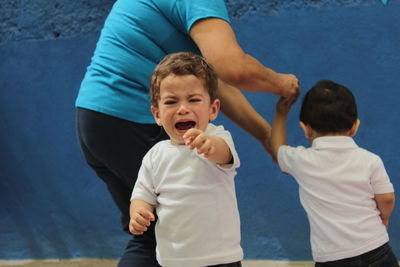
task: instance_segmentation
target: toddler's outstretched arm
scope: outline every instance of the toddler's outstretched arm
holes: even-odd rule
[[[277,155],[279,147],[287,144],[286,139],[286,127],[287,117],[289,112],[292,105],[296,100],[298,98],[292,98],[280,97],[276,105],[276,110],[273,123],[271,137],[272,156],[275,162],[277,159]]]
[[[191,149],[197,149],[197,153],[202,154],[211,161],[218,164],[226,164],[230,162],[232,158],[232,154],[228,145],[223,138],[216,136],[211,136],[199,129],[192,128],[185,133],[183,137],[186,145]]]
[[[375,196],[375,200],[377,204],[377,207],[381,213],[380,216],[384,225],[388,228],[389,222],[389,218],[393,210],[395,201],[395,197],[394,193],[389,193],[385,194],[376,194]]]
[[[155,217],[153,213],[154,209],[154,206],[144,201],[135,199],[131,201],[130,208],[130,217],[129,230],[132,234],[139,235],[143,234],[148,228],[146,227],[150,226],[151,222],[155,220]]]

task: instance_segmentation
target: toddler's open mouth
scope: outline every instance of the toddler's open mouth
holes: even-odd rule
[[[183,122],[179,122],[175,124],[175,127],[177,130],[184,131],[188,130],[195,127],[196,123],[193,121],[187,121]]]

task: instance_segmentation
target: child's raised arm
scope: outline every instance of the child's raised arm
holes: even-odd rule
[[[229,163],[232,159],[232,154],[228,145],[223,138],[216,136],[211,136],[202,131],[198,129],[193,128],[188,130],[183,137],[186,145],[191,149],[197,148],[197,153],[202,154],[211,161],[218,164],[225,164]]]
[[[130,217],[129,230],[132,234],[136,235],[140,235],[147,231],[148,227],[149,225],[150,227],[151,221],[155,221],[155,217],[153,213],[154,209],[154,206],[142,200],[134,199],[131,201],[130,208]]]
[[[375,200],[377,204],[377,207],[380,212],[380,216],[384,225],[388,228],[389,222],[389,218],[393,210],[395,201],[395,197],[394,193],[387,193],[385,194],[375,194]]]
[[[287,144],[286,139],[286,127],[287,117],[290,110],[291,106],[296,100],[298,98],[290,98],[280,97],[276,105],[276,110],[273,123],[271,137],[272,156],[275,162],[277,160],[277,156],[279,147]]]

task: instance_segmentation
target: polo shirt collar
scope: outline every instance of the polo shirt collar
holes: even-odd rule
[[[324,137],[319,137],[313,140],[312,147],[313,148],[317,149],[332,148],[354,148],[358,147],[352,137],[346,136],[322,136]]]

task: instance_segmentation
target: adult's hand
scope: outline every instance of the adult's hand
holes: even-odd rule
[[[299,81],[295,75],[291,74],[279,74],[280,78],[280,89],[278,95],[283,97],[290,98],[291,98],[295,101],[299,95],[300,91],[299,85]]]

